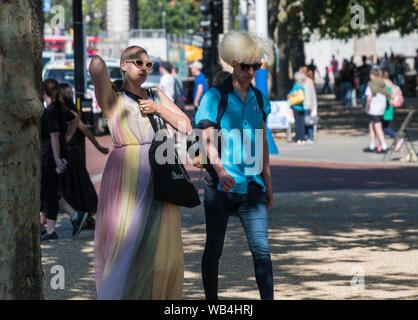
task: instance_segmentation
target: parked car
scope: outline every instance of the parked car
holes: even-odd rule
[[[64,53],[59,52],[47,51],[43,51],[42,54],[42,68],[44,68],[47,63],[52,62],[59,60],[65,60],[66,56]]]

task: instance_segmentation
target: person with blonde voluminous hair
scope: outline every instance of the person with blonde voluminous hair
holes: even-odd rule
[[[266,61],[272,54],[272,46],[270,40],[263,39],[257,36],[249,34],[248,32],[240,31],[230,31],[223,38],[219,46],[219,55],[225,62],[232,66],[237,61],[249,64],[261,61]]]
[[[269,41],[243,32],[232,31],[226,34],[219,46],[220,57],[233,68],[232,73],[226,76],[223,81],[209,88],[203,96],[194,119],[197,128],[202,130],[202,144],[209,161],[206,169],[204,202],[206,226],[206,241],[201,263],[202,279],[206,300],[218,300],[218,271],[226,234],[229,217],[234,214],[239,217],[247,238],[247,243],[252,255],[256,282],[262,300],[274,300],[273,270],[268,237],[268,210],[273,207],[274,196],[272,188],[268,144],[266,134],[266,120],[271,111],[271,103],[263,93],[252,85],[256,73],[267,60],[270,53]],[[222,148],[213,140],[215,136],[222,139]],[[253,163],[244,163],[240,160],[253,158]],[[243,131],[248,139],[241,139]],[[234,143],[224,143],[228,141],[234,141]]]

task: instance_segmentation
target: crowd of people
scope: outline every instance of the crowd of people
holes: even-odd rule
[[[353,56],[350,60],[344,59],[340,68],[337,60],[333,54],[329,67],[326,67],[324,79],[324,85],[320,93],[331,93],[330,82],[330,74],[332,74],[334,79],[334,92],[338,100],[340,98],[345,111],[348,112],[351,106],[357,106],[357,96],[361,97],[361,104],[364,110],[366,106],[366,97],[365,93],[370,77],[370,71],[372,68],[381,70],[383,72],[387,72],[389,80],[395,85],[401,88],[402,92],[405,92],[406,75],[411,69],[404,56],[392,54],[389,57],[386,52],[383,57],[374,58],[374,56],[362,56],[362,65],[355,65]],[[414,65],[415,70],[418,71],[418,49]]]
[[[370,139],[370,146],[364,149],[365,152],[373,152],[384,153],[388,150],[384,137],[385,133],[393,139],[397,138],[395,133],[389,124],[394,120],[395,108],[400,106],[403,102],[403,92],[405,92],[405,74],[411,70],[404,57],[392,53],[390,57],[385,53],[383,57],[377,58],[375,62],[373,57],[362,56],[362,64],[358,66],[354,63],[354,56],[350,60],[344,59],[340,69],[338,61],[333,54],[329,65],[325,67],[323,88],[319,90],[321,94],[332,92],[330,84],[333,77],[334,81],[334,91],[336,98],[341,100],[344,112],[349,112],[351,107],[357,106],[357,97],[360,97],[362,107],[370,117],[369,131]],[[315,87],[315,75],[319,74],[312,58],[310,64],[299,69],[294,75],[294,84],[288,95],[295,121],[295,135],[294,140],[298,145],[313,141],[312,126],[307,125],[306,118],[317,114],[317,103]],[[403,139],[398,139],[394,149],[398,152],[403,143]],[[414,67],[418,71],[418,49]],[[376,147],[376,136],[380,144]],[[382,90],[375,90],[378,86]],[[376,105],[380,106],[376,112]],[[394,98],[397,102],[395,106]]]

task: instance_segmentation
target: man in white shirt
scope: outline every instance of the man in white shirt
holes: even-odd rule
[[[374,68],[370,72],[370,80],[366,89],[365,94],[367,99],[366,106],[366,111],[370,118],[369,126],[370,142],[369,147],[364,149],[365,152],[371,152],[384,153],[387,151],[387,147],[382,126],[382,117],[385,111],[387,99],[390,97],[389,93],[381,76],[381,70]],[[375,140],[376,134],[380,143],[378,147],[375,146]]]
[[[175,80],[173,76],[171,74],[172,67],[170,63],[168,62],[161,62],[159,67],[159,71],[162,75],[161,79],[160,80],[160,89],[172,100],[174,100],[175,86]]]

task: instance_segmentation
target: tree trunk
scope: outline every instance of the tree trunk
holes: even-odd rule
[[[287,1],[281,0],[278,6],[278,38],[279,60],[278,93],[278,98],[281,100],[285,99],[290,89],[291,81],[289,75],[289,70],[290,38],[288,27],[289,21],[289,16],[286,11],[287,5]]]
[[[41,0],[16,0],[12,1],[2,1],[0,5],[0,157],[0,299],[43,299],[40,242],[39,211],[40,205],[40,150],[39,123],[43,110],[41,90],[42,44],[40,25]]]

